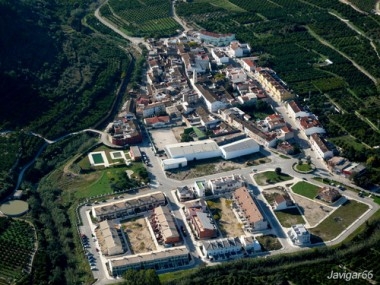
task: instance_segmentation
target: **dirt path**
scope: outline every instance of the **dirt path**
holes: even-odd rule
[[[362,14],[368,15],[368,13],[364,11],[363,11],[356,6],[350,2],[346,0],[339,0],[341,3],[351,6],[353,9]]]
[[[324,45],[325,45],[334,50],[351,62],[357,69],[369,78],[376,84],[377,84],[377,81],[375,77],[373,76],[367,71],[353,60],[344,53],[339,50],[332,45],[330,43],[323,39],[312,30],[311,28],[307,27],[309,33],[321,43]]]

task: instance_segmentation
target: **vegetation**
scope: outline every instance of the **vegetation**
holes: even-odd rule
[[[301,181],[297,183],[291,188],[293,192],[311,199],[313,199],[317,196],[319,188],[321,188],[319,186],[312,184],[309,183],[304,181]]]
[[[257,174],[254,175],[254,178],[257,184],[261,186],[265,185],[278,183],[280,182],[287,181],[292,179],[294,178],[288,175],[289,174],[281,173],[283,172],[278,173],[275,171],[267,171],[265,172],[264,172]]]
[[[365,151],[357,151],[350,145],[348,140],[337,140],[333,141],[342,149],[342,154],[353,161],[365,162],[372,155],[379,155],[380,150],[369,148],[380,144],[379,116],[377,111],[380,107],[378,83],[380,78],[378,48],[380,22],[375,15],[357,12],[349,6],[339,1],[319,1],[315,0],[299,1],[292,0],[258,1],[230,0],[231,3],[243,9],[239,10],[229,10],[213,6],[213,1],[195,0],[189,3],[178,2],[178,14],[190,22],[211,31],[226,33],[236,30],[236,36],[240,41],[249,43],[252,47],[254,55],[259,56],[258,65],[272,67],[290,89],[299,96],[300,103],[305,104],[317,115],[329,134],[329,138],[348,136],[350,141],[354,141],[363,147]],[[373,9],[375,1],[352,1],[366,11]],[[380,172],[376,169],[369,169],[368,181],[373,182],[380,181]],[[252,116],[260,118],[255,111],[247,108],[246,112]]]
[[[324,241],[328,241],[336,237],[344,230],[363,214],[368,208],[368,206],[362,203],[352,200],[348,200],[318,225],[317,227],[310,229],[310,232]]]
[[[111,0],[101,7],[101,14],[118,27],[130,35],[144,37],[153,37],[157,38],[165,36],[170,36],[176,34],[181,27],[172,17],[171,5],[171,1],[167,0],[162,1],[148,0],[135,0],[129,1]]]
[[[261,244],[262,248],[263,251],[267,251],[278,250],[282,248],[282,246],[276,236],[272,235],[263,235],[261,236],[257,236],[256,238],[259,242]]]
[[[161,284],[158,276],[155,271],[155,270],[151,269],[141,270],[133,270],[131,269],[129,270],[123,274],[124,281],[119,284],[126,285],[157,285]]]
[[[305,222],[298,209],[299,208],[293,207],[295,208],[285,209],[280,211],[276,211],[274,212],[281,225],[284,227],[291,227],[292,225],[299,224],[304,224]]]
[[[0,284],[13,284],[25,276],[31,269],[33,255],[36,249],[35,242],[36,241],[34,228],[25,221],[6,218],[4,217],[0,217]]]

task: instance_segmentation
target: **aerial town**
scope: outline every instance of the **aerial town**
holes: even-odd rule
[[[96,278],[118,278],[129,269],[154,268],[158,273],[187,268],[202,264],[210,265],[239,258],[264,256],[274,248],[267,248],[268,238],[274,238],[278,243],[277,251],[290,252],[326,244],[313,239],[310,231],[346,202],[362,199],[344,194],[344,184],[328,185],[309,184],[316,188],[314,195],[306,198],[299,186],[309,179],[308,172],[295,171],[294,160],[285,159],[303,152],[303,159],[312,165],[313,175],[340,177],[343,182],[353,173],[365,172],[365,167],[339,156],[339,152],[326,138],[326,132],[316,116],[309,111],[307,105],[296,103],[297,97],[273,70],[257,67],[257,58],[250,56],[252,47],[235,39],[235,34],[217,34],[205,31],[190,31],[178,37],[161,40],[148,39],[149,48],[142,85],[129,92],[130,97],[115,120],[107,126],[108,144],[119,149],[128,148],[131,161],[142,161],[149,172],[150,180],[146,193],[137,191],[127,197],[117,195],[108,200],[87,202],[80,210],[83,222],[80,231],[85,253]],[[220,159],[227,161],[265,151],[271,158],[271,163],[235,170],[184,181],[171,179],[170,174],[206,159]],[[277,182],[260,181],[260,172],[288,173],[290,179]],[[277,212],[295,211],[303,217],[283,225]],[[90,153],[91,165],[108,167],[106,155]],[[258,119],[253,112],[259,105],[273,112]],[[356,201],[364,206],[363,215],[371,214],[374,205],[361,201]],[[345,237],[343,232],[332,238],[331,243]],[[101,162],[97,162],[93,155],[102,155]],[[173,129],[179,130],[176,136]]]

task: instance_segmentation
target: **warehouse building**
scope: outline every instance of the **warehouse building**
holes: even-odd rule
[[[245,139],[234,142],[220,147],[221,153],[222,153],[222,157],[227,160],[246,155],[258,152],[260,151],[260,147],[258,143],[252,139],[250,138],[245,138]]]

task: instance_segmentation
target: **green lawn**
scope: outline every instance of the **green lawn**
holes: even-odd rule
[[[341,206],[329,216],[321,223],[316,227],[309,230],[313,235],[317,236],[323,240],[323,241],[327,241],[331,240],[337,236],[345,229],[350,225],[360,216],[368,209],[368,206],[362,203],[358,202],[354,200],[349,200]]]
[[[305,222],[298,209],[298,208],[294,207],[296,208],[292,208],[274,212],[281,225],[284,227],[291,227],[292,225],[299,224],[304,224]]]
[[[380,197],[376,196],[373,195],[372,197],[375,203],[379,204],[380,206]]]
[[[259,173],[253,176],[257,184],[261,186],[267,185],[269,184],[273,184],[281,182],[286,181],[293,179],[294,178],[284,173],[278,174],[274,171],[266,171],[268,172]]]
[[[301,164],[301,165],[297,163],[295,167],[296,170],[303,172],[307,172],[312,170],[312,169],[311,165],[310,165],[306,163]]]
[[[314,199],[317,195],[320,188],[319,186],[312,184],[309,183],[304,181],[301,181],[297,183],[291,188],[293,192],[301,195],[311,199]]]

